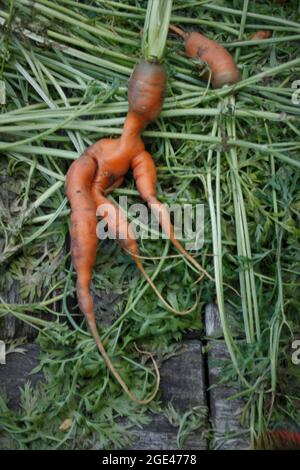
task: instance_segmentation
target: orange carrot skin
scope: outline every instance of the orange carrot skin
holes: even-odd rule
[[[129,111],[136,114],[144,121],[145,125],[155,120],[159,115],[161,111],[164,99],[166,84],[166,72],[163,65],[143,60],[135,66],[129,82],[128,95]]]
[[[96,224],[97,224],[96,213],[96,205],[91,193],[90,189],[96,170],[96,162],[84,154],[72,164],[68,172],[66,180],[66,193],[71,205],[71,247],[72,259],[77,275],[77,294],[80,307],[87,317],[93,315],[93,302],[89,290],[92,274],[92,270],[95,262],[97,245]]]
[[[130,80],[129,93],[129,111],[126,117],[121,137],[114,139],[102,139],[91,145],[77,161],[73,162],[67,174],[66,187],[66,193],[71,205],[71,249],[73,262],[77,273],[77,295],[80,306],[96,336],[95,323],[92,299],[89,290],[96,253],[97,243],[96,228],[97,224],[96,209],[101,217],[106,219],[109,230],[119,242],[123,248],[129,252],[144,275],[146,274],[139,259],[139,252],[138,245],[131,232],[127,221],[123,214],[105,197],[108,193],[122,184],[124,177],[131,167],[137,188],[143,200],[147,202],[150,209],[157,217],[163,230],[169,237],[174,245],[194,266],[203,271],[200,265],[189,255],[175,238],[173,229],[168,211],[158,200],[156,194],[156,186],[157,178],[155,164],[151,155],[145,151],[144,143],[141,138],[141,133],[146,124],[155,117],[162,107],[164,95],[166,75],[161,65],[149,63],[144,61],[137,65]]]
[[[131,230],[125,215],[123,212],[108,199],[100,193],[94,185],[92,192],[94,199],[98,208],[97,215],[106,221],[109,232],[113,239],[117,239],[122,248],[129,252],[132,257],[135,258],[139,256],[139,250],[138,245]]]
[[[151,210],[156,213],[165,232],[170,231],[170,239],[174,244],[190,261],[198,266],[197,262],[186,252],[174,236],[174,230],[167,209],[156,199],[156,169],[152,156],[146,151],[141,136],[142,129],[158,116],[161,110],[165,93],[166,75],[163,66],[143,61],[136,66],[130,80],[128,93],[129,109],[120,139],[102,139],[89,147],[79,159],[72,163],[67,174],[66,183],[66,193],[71,205],[71,250],[73,263],[77,274],[77,296],[80,308],[84,314],[98,348],[108,368],[128,396],[133,400],[142,404],[149,403],[157,393],[159,385],[159,372],[156,364],[152,357],[157,376],[157,384],[151,396],[144,400],[139,400],[130,391],[108,356],[98,334],[92,298],[90,291],[90,284],[96,256],[97,242],[96,228],[97,224],[96,209],[101,217],[107,221],[109,231],[130,254],[138,267],[167,308],[180,315],[187,313],[177,311],[165,301],[146,272],[139,257],[139,249],[125,216],[105,195],[121,185],[127,172],[131,168],[141,197],[147,202]]]
[[[101,208],[103,204],[113,204],[104,197],[113,189],[121,185],[124,177],[130,168],[133,160],[137,156],[147,154],[140,134],[145,122],[135,113],[129,112],[124,125],[122,137],[114,139],[101,139],[87,149],[81,157],[72,163],[66,176],[66,193],[71,205],[71,251],[73,264],[77,274],[77,296],[80,308],[87,318],[90,325],[95,324],[93,303],[89,288],[92,276],[93,267],[95,262],[98,238],[96,233],[97,221],[96,211],[98,206],[99,210],[98,215],[107,220],[109,230],[116,232],[111,234],[117,238],[122,247],[128,251],[135,260],[140,255],[137,243],[129,229],[127,220],[117,207],[113,206],[112,212],[105,214]],[[150,178],[151,195],[156,192],[156,169],[151,156],[150,161],[150,170],[146,176],[146,180]],[[113,213],[118,223],[116,227],[111,218]],[[138,185],[140,189],[146,184],[145,180]],[[143,181],[142,173],[138,180]]]
[[[201,61],[206,63],[210,69],[211,73],[211,80],[214,88],[221,88],[226,85],[231,85],[240,81],[240,73],[230,53],[221,45],[201,34],[196,32],[187,33],[175,25],[170,25],[170,30],[174,32],[184,39],[185,47],[185,51],[188,56],[194,59],[199,58]]]
[[[129,389],[110,359],[103,345],[98,332],[95,318],[93,300],[90,290],[90,284],[96,256],[97,241],[96,226],[97,222],[96,211],[97,204],[102,208],[102,217],[108,217],[105,213],[104,204],[109,204],[117,214],[119,210],[99,192],[96,186],[92,184],[97,168],[97,160],[93,153],[92,146],[77,160],[72,164],[67,174],[66,183],[66,193],[71,205],[71,245],[72,259],[77,275],[77,296],[79,305],[86,318],[89,327],[98,349],[109,370],[127,395],[135,402],[143,405],[151,402],[158,392],[160,380],[159,370],[151,354],[157,377],[156,385],[151,395],[145,399],[138,399]],[[138,247],[129,230],[127,221],[122,215],[116,230],[125,236],[125,247],[130,249],[133,253]],[[103,139],[102,144],[103,157],[109,158],[109,154],[104,152],[116,147],[116,140]],[[108,220],[109,225],[113,226],[110,220]]]
[[[197,32],[193,32],[186,35],[185,46],[186,54],[193,59],[199,58],[209,66],[212,74],[212,84],[214,88],[220,88],[226,85],[231,85],[240,81],[240,73],[231,55],[224,47],[212,40]]]
[[[144,151],[145,147],[140,134],[146,125],[157,118],[161,110],[164,98],[166,82],[166,74],[163,65],[142,61],[135,66],[129,82],[128,95],[129,111],[125,121],[123,131],[121,137],[116,139],[101,139],[87,149],[84,154],[89,156],[96,164],[96,171],[90,183],[97,188],[98,192],[106,193],[121,184],[124,176],[129,170],[133,157],[139,155]],[[71,172],[72,167],[76,162],[71,165],[69,172]]]
[[[131,166],[136,184],[138,190],[141,196],[144,201],[149,202],[151,198],[156,196],[156,185],[157,179],[156,168],[152,156],[145,150],[134,157],[132,161]]]

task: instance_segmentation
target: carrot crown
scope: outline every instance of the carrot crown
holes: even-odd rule
[[[163,59],[169,27],[172,5],[172,0],[148,0],[148,4],[147,9],[144,27],[142,47],[143,55],[145,59],[151,62],[161,62]]]

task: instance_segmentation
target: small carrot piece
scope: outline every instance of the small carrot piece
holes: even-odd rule
[[[171,24],[170,29],[171,30],[184,39],[185,47],[185,51],[188,56],[194,59],[199,59],[208,65],[211,75],[212,84],[214,88],[221,88],[226,85],[231,85],[240,81],[240,74],[232,56],[225,48],[216,42],[197,32],[186,33],[176,26],[172,25]]]
[[[296,432],[278,429],[274,429],[276,430],[268,431],[262,435],[256,443],[255,449],[262,450],[300,450],[300,433]]]
[[[272,32],[268,30],[260,30],[253,34],[250,39],[253,40],[261,40],[268,39],[272,37]]]

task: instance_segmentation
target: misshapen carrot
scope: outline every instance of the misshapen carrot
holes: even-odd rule
[[[96,228],[97,223],[96,212],[106,220],[108,229],[132,257],[136,264],[166,308],[178,315],[188,314],[194,307],[186,311],[178,311],[165,301],[146,272],[141,262],[137,243],[130,231],[128,223],[121,211],[106,198],[107,194],[122,184],[125,175],[131,167],[141,197],[147,202],[150,209],[158,218],[163,231],[169,235],[172,242],[181,253],[199,270],[208,275],[193,257],[189,255],[175,238],[174,231],[168,212],[158,200],[156,194],[156,169],[152,156],[146,151],[141,136],[142,130],[159,115],[163,103],[166,81],[165,69],[159,64],[143,61],[136,66],[130,79],[128,95],[129,109],[120,139],[101,139],[86,150],[82,156],[71,165],[66,177],[66,191],[71,207],[71,250],[73,263],[77,274],[77,294],[79,305],[85,316],[98,348],[110,371],[130,398],[138,403],[145,404],[151,401],[157,393],[159,385],[159,372],[153,357],[151,356],[157,375],[156,387],[150,397],[144,400],[137,399],[130,391],[114,367],[102,344],[97,330],[92,297],[90,291],[90,285],[96,254],[97,241]]]
[[[76,287],[78,302],[81,310],[84,314],[99,351],[112,374],[121,386],[125,392],[132,400],[141,404],[147,404],[155,397],[159,388],[160,378],[159,371],[153,356],[149,354],[153,362],[157,377],[156,386],[151,396],[144,400],[140,400],[133,395],[122,378],[113,365],[101,341],[98,333],[94,311],[94,305],[90,289],[90,285],[93,267],[95,263],[98,238],[96,233],[97,219],[96,215],[97,205],[107,201],[103,195],[102,201],[99,197],[98,193],[93,191],[93,181],[97,167],[97,161],[88,153],[84,153],[81,157],[72,164],[68,172],[66,182],[66,193],[71,205],[71,247],[72,259],[77,275],[77,280]],[[118,230],[127,230],[123,227]],[[135,242],[133,239],[133,246]]]
[[[158,64],[143,61],[136,66],[129,83],[128,101],[129,105],[129,111],[125,121],[121,137],[116,139],[101,139],[86,150],[85,154],[94,159],[96,163],[96,170],[92,185],[94,194],[105,195],[122,184],[125,174],[132,168],[138,191],[143,199],[147,202],[150,210],[156,214],[165,233],[170,235],[170,239],[174,245],[200,272],[205,271],[194,258],[188,254],[174,236],[174,229],[170,221],[169,215],[164,207],[156,197],[156,168],[152,156],[146,151],[141,136],[142,129],[159,115],[163,102],[166,80],[164,68]],[[136,253],[131,253],[136,262],[137,257]]]
[[[207,64],[211,72],[211,80],[214,88],[220,88],[226,85],[231,85],[240,81],[240,74],[232,56],[224,47],[203,35],[197,32],[186,33],[176,26],[172,25],[169,28],[184,39],[186,55],[194,59],[198,59]]]

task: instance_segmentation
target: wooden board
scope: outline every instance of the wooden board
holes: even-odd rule
[[[177,355],[167,360],[161,368],[161,399],[164,407],[171,403],[182,415],[195,407],[206,405],[203,360],[200,341],[192,340],[183,342]],[[4,388],[9,400],[9,404],[14,410],[18,408],[21,387],[29,380],[33,383],[43,378],[41,374],[30,376],[30,371],[38,364],[39,348],[34,344],[29,344],[25,346],[26,354],[13,353],[7,356],[7,364],[0,366],[0,388]],[[161,414],[151,416],[151,422],[142,429],[137,429],[133,432],[135,440],[132,450],[143,449],[172,450],[177,448],[176,440],[178,431],[178,427],[173,426],[165,416]],[[184,443],[183,449],[190,449],[195,450],[207,448],[207,442],[203,433],[204,426],[191,434]]]
[[[16,410],[19,405],[21,390],[27,381],[29,381],[34,385],[39,380],[43,380],[43,374],[39,373],[34,375],[30,375],[31,370],[38,365],[38,361],[40,350],[38,346],[33,343],[28,343],[30,344],[20,346],[20,348],[25,350],[24,353],[11,353],[6,356],[6,365],[0,365],[0,392],[4,390],[8,398],[8,406]]]
[[[198,339],[184,339],[181,343],[177,354],[164,362],[161,368],[161,399],[164,410],[171,403],[174,408],[182,416],[196,407],[202,407],[208,411],[209,416],[203,419],[203,425],[189,436],[182,446],[182,450],[200,450],[209,448],[218,449],[249,449],[249,439],[248,432],[240,425],[240,412],[243,405],[242,400],[228,400],[237,391],[234,386],[220,385],[221,373],[220,363],[228,356],[227,348],[222,338],[222,332],[218,318],[218,312],[215,306],[210,305],[206,307],[205,317],[206,321],[207,347],[207,357],[202,354],[202,342]],[[6,365],[0,365],[0,386],[6,389],[12,408],[17,408],[20,394],[19,388],[24,386],[25,382],[30,379],[34,382],[42,377],[29,376],[30,371],[38,364],[39,348],[34,344],[28,344],[24,355],[14,353],[8,356]],[[151,415],[151,421],[141,429],[134,429],[134,443],[131,447],[132,450],[178,450],[177,443],[178,427],[174,426],[162,412],[158,415]],[[207,437],[209,429],[209,442]]]
[[[222,337],[222,331],[220,323],[218,310],[215,305],[211,304],[206,306],[205,313],[206,335],[211,338],[208,341],[208,380],[210,411],[210,415],[212,424],[213,438],[209,447],[222,450],[247,449],[250,445],[248,431],[243,428],[241,424],[241,411],[243,406],[243,402],[240,398],[232,400],[231,397],[237,392],[237,388],[232,385],[225,385],[219,383],[222,378],[222,361],[229,358],[229,354],[226,345]]]
[[[171,358],[164,363],[161,369],[161,398],[163,406],[167,406],[170,402],[182,415],[195,407],[206,407],[204,368],[201,342],[196,340],[187,340],[182,342],[181,349],[178,355]],[[167,417],[160,415],[154,415],[150,423],[141,430],[137,430],[137,439],[135,444],[130,448],[136,450],[174,450],[178,449],[176,441],[178,432],[178,428],[171,425]],[[202,450],[207,448],[207,440],[204,434],[204,426],[191,434],[184,443],[182,448],[187,450]]]

